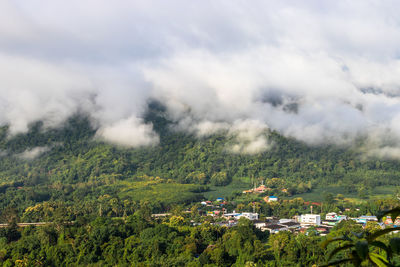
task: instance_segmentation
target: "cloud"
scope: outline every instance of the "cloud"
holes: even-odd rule
[[[148,99],[155,99],[165,104],[170,118],[177,122],[177,130],[189,131],[200,137],[219,132],[234,133],[241,140],[234,150],[243,153],[254,153],[267,149],[270,145],[261,132],[267,128],[312,144],[330,143],[348,145],[361,136],[369,140],[376,139],[373,143],[380,156],[397,154],[386,150],[387,142],[399,150],[400,131],[398,124],[400,113],[400,19],[396,11],[400,7],[397,1],[338,1],[332,2],[310,1],[300,3],[295,1],[236,1],[208,0],[194,3],[181,0],[164,1],[152,0],[144,2],[110,1],[24,1],[0,2],[0,124],[10,124],[11,133],[24,132],[31,121],[44,120],[46,126],[54,128],[79,109],[90,114],[99,128],[98,136],[111,142],[132,147],[157,143],[158,139],[151,126],[142,122]]]
[[[233,137],[233,142],[227,146],[228,151],[235,153],[248,154],[255,154],[266,151],[268,149],[272,146],[272,143],[268,141],[267,137],[267,133],[268,127],[264,124],[262,122],[250,120],[243,121],[237,121],[233,124],[227,135]]]
[[[144,123],[135,117],[132,117],[125,120],[121,120],[113,124],[100,128],[97,133],[98,137],[106,140],[118,145],[131,147],[146,146],[159,143],[159,139],[157,135],[152,131],[152,125]]]
[[[16,155],[18,157],[25,160],[32,160],[47,152],[51,150],[51,148],[47,146],[42,146],[44,147],[35,147],[31,149],[25,150],[25,151],[21,153]]]

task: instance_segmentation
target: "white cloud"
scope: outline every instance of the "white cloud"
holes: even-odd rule
[[[233,1],[211,0],[192,2],[182,0],[134,2],[120,1],[51,1],[37,0],[27,1],[0,2],[0,124],[10,123],[12,132],[25,131],[29,123],[42,118],[48,126],[58,125],[79,109],[90,113],[100,127],[99,136],[114,143],[132,146],[155,144],[158,139],[151,126],[143,123],[142,117],[149,98],[154,98],[166,104],[170,117],[178,122],[179,128],[202,136],[221,131],[232,132],[239,122],[253,122],[310,143],[329,143],[349,144],[358,136],[388,140],[384,132],[389,131],[393,140],[400,139],[400,131],[397,122],[400,115],[400,18],[396,12],[400,6],[397,1],[337,1],[331,2],[311,1],[303,2],[289,1]],[[245,153],[269,147],[267,140],[255,133],[244,148],[241,142],[235,150]],[[384,143],[376,141],[378,151]]]
[[[229,131],[228,135],[233,137],[233,143],[228,145],[228,150],[234,153],[255,154],[265,151],[273,145],[267,140],[267,133],[268,127],[260,121],[248,120],[243,121],[236,121],[232,126]]]
[[[119,121],[113,124],[106,126],[104,126],[98,130],[98,137],[103,138],[106,140],[118,145],[132,147],[153,145],[159,142],[158,136],[153,133],[152,129],[152,125],[144,124],[140,119],[133,117],[127,119]]]
[[[35,147],[31,149],[29,149],[19,154],[16,155],[22,159],[28,160],[32,160],[49,151],[50,151],[51,148],[47,146],[42,146],[44,147]]]

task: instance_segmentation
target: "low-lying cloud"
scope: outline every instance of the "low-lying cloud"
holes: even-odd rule
[[[10,124],[11,133],[25,132],[32,121],[43,120],[48,128],[58,126],[79,109],[89,113],[99,126],[98,137],[119,145],[135,147],[156,144],[159,139],[150,125],[144,123],[143,116],[149,99],[156,99],[166,105],[168,116],[177,122],[177,129],[191,132],[200,137],[223,131],[238,141],[229,149],[236,153],[256,153],[264,151],[271,145],[264,133],[268,128],[311,144],[330,143],[348,145],[361,136],[368,140],[368,152],[382,157],[400,158],[400,62],[400,18],[396,11],[400,6],[397,1],[338,1],[332,2],[310,1],[236,1],[208,0],[199,2],[150,0],[140,3],[136,1],[46,1],[11,1],[0,2],[0,124]]]
[[[22,153],[16,154],[16,156],[22,159],[27,160],[32,160],[47,152],[51,150],[51,147],[46,146],[42,146],[40,147],[36,147],[23,151]]]

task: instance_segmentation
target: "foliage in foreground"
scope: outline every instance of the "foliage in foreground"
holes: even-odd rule
[[[328,259],[329,263],[324,266],[334,266],[346,263],[350,263],[354,266],[366,266],[370,265],[382,267],[391,266],[398,266],[393,262],[394,254],[400,254],[400,237],[391,237],[387,235],[400,230],[397,228],[376,229],[370,229],[357,233],[353,232],[349,235],[347,233],[341,236],[333,238],[329,238],[322,243],[322,246],[325,250],[331,243],[339,243],[339,245],[330,252]],[[389,215],[393,218],[397,218],[400,214],[400,207],[398,207],[379,214],[377,218],[382,219],[384,215]],[[332,260],[336,255],[342,255],[338,259]]]

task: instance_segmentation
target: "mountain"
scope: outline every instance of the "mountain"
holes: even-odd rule
[[[21,215],[27,207],[46,201],[65,201],[70,204],[83,199],[97,199],[104,195],[117,196],[121,201],[126,200],[139,201],[144,199],[159,203],[157,208],[161,210],[173,203],[186,203],[203,198],[203,193],[212,189],[215,194],[222,194],[226,197],[233,193],[237,193],[245,188],[252,187],[254,183],[269,182],[274,189],[273,194],[288,196],[305,193],[325,187],[340,187],[344,194],[358,194],[362,197],[373,193],[376,188],[394,188],[400,184],[399,162],[394,160],[384,160],[376,158],[364,158],[357,147],[339,147],[331,145],[309,146],[293,139],[284,137],[275,132],[265,132],[272,144],[270,149],[262,153],[252,155],[231,153],[226,147],[233,139],[222,132],[208,137],[198,138],[191,134],[174,130],[173,123],[167,119],[162,106],[153,103],[146,114],[146,121],[152,123],[160,138],[160,144],[151,147],[125,148],[106,143],[96,138],[96,130],[86,115],[78,114],[70,118],[63,126],[56,129],[45,129],[40,121],[32,125],[27,133],[8,136],[6,126],[2,127],[0,133],[0,147],[1,151],[0,164],[0,204],[3,209],[12,206],[18,210]],[[271,179],[276,177],[280,180],[274,185]],[[158,193],[156,198],[151,194],[152,190]]]

